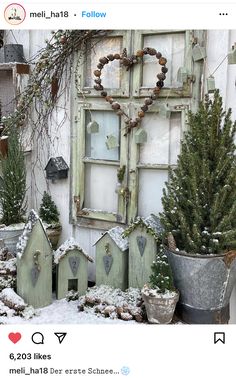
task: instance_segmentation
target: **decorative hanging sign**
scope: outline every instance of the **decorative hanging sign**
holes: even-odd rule
[[[137,236],[136,241],[137,239],[137,244],[139,249],[140,255],[143,256],[145,250],[146,242],[147,241],[145,237],[143,236]]]
[[[97,68],[94,72],[95,78],[95,82],[94,89],[97,91],[101,91],[101,95],[111,106],[118,116],[125,116],[126,130],[126,134],[131,132],[132,128],[136,127],[140,124],[142,119],[150,106],[152,105],[154,100],[156,100],[161,90],[164,85],[164,81],[166,78],[166,73],[168,72],[168,68],[166,67],[167,59],[163,57],[161,53],[156,51],[157,50],[153,48],[147,47],[145,49],[139,50],[134,54],[128,57],[126,49],[124,49],[122,54],[108,54],[105,58],[105,56],[100,58],[98,63]],[[158,81],[156,83],[156,87],[152,90],[152,94],[148,97],[144,99],[144,104],[141,106],[137,116],[133,119],[128,116],[121,107],[121,105],[110,96],[108,94],[104,89],[101,78],[102,70],[106,64],[115,60],[120,60],[122,66],[128,70],[136,64],[142,62],[143,55],[155,56],[161,66],[161,72],[157,74]]]
[[[79,265],[79,257],[75,256],[71,257],[68,258],[68,259],[71,270],[74,276],[76,276],[78,271]]]
[[[107,255],[103,256],[103,258],[104,268],[107,275],[108,275],[111,269],[113,261],[113,257],[110,255]]]
[[[35,264],[31,270],[31,279],[33,287],[35,287],[35,286],[37,282],[39,277],[40,271],[39,267],[36,265]]]

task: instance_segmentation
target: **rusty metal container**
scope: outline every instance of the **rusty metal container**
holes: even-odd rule
[[[172,269],[175,287],[180,291],[180,298],[176,310],[177,314],[184,322],[192,324],[226,324],[229,320],[229,301],[236,279],[236,251],[232,251],[218,255],[194,255],[173,251],[166,247],[166,254]]]

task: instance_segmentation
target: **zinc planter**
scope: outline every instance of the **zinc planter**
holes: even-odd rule
[[[18,224],[14,224],[0,228],[0,240],[3,240],[5,247],[7,247],[10,252],[15,254],[16,250],[16,245],[20,236],[23,233],[25,224],[24,223],[20,223]]]
[[[59,239],[61,234],[62,228],[59,224],[59,226],[48,225],[44,225],[46,230],[46,235],[47,233],[48,238],[51,243],[53,250],[56,250],[58,246]]]
[[[226,324],[229,320],[229,302],[236,278],[236,252],[232,251],[217,255],[194,255],[173,251],[167,248],[166,253],[167,257],[172,269],[175,287],[180,291],[180,299],[176,310],[178,315],[184,322],[192,324]]]
[[[176,292],[168,292],[164,294],[159,294],[154,291],[152,295],[152,290],[148,291],[143,289],[142,292],[142,298],[143,298],[149,323],[156,324],[167,324],[171,323],[175,310],[175,308],[179,298],[179,294]]]

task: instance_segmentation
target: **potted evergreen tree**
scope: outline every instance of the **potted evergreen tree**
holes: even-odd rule
[[[174,314],[175,308],[179,298],[179,294],[174,286],[172,274],[170,266],[168,262],[167,257],[164,252],[162,244],[160,246],[159,251],[156,260],[151,267],[152,273],[150,276],[149,283],[145,285],[142,290],[142,298],[143,298],[147,314],[148,321],[151,323],[163,324],[167,324],[171,322]]]
[[[236,168],[235,145],[236,123],[231,121],[231,110],[224,112],[222,108],[222,100],[217,89],[212,100],[207,96],[196,113],[189,112],[189,129],[185,134],[177,164],[177,168],[170,172],[170,181],[166,185],[162,200],[164,210],[160,217],[169,241],[169,249],[167,249],[167,256],[172,268],[175,286],[180,290],[180,301],[177,307],[180,317],[188,323],[227,323],[229,319],[229,300],[236,277],[236,243]]]
[[[52,199],[51,195],[44,191],[41,204],[39,210],[39,215],[42,220],[44,223],[47,234],[50,241],[54,250],[55,248],[56,250],[62,228],[59,219],[59,212],[57,207],[55,203]]]
[[[24,218],[26,210],[26,171],[23,151],[18,128],[12,128],[8,131],[8,148],[7,155],[1,157],[1,167],[2,169],[0,185],[1,222],[0,237],[4,242],[5,246],[11,251],[14,252],[18,239],[24,228]]]

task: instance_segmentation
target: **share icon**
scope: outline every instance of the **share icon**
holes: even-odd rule
[[[56,332],[55,331],[54,336],[55,334],[58,339],[60,345],[61,344],[65,338],[67,334],[68,333],[60,332]]]

